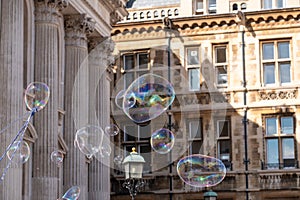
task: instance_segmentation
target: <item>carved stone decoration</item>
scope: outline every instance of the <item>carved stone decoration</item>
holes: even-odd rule
[[[86,14],[80,14],[76,15],[66,15],[65,18],[65,31],[66,35],[65,39],[66,41],[66,45],[70,45],[81,46],[87,48],[87,36],[94,31],[95,26],[95,22],[90,18],[86,17]]]
[[[276,91],[272,90],[273,91],[259,91],[259,100],[278,100],[291,99],[295,99],[297,95],[297,90],[280,90]]]
[[[216,103],[229,103],[230,101],[230,94],[228,93],[211,93],[211,97],[213,102]]]
[[[59,21],[57,20],[63,15],[59,12],[68,6],[69,1],[67,0],[36,0],[34,1],[35,5],[35,16],[36,22],[45,23],[46,22],[54,23],[58,25],[59,25]]]

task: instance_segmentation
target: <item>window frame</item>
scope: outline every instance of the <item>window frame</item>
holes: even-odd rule
[[[147,50],[143,50],[130,52],[126,52],[122,53],[121,57],[122,59],[122,68],[124,75],[124,81],[123,86],[125,90],[136,78],[138,78],[141,74],[145,74],[150,72],[150,51],[148,48]],[[140,59],[139,58],[140,55],[147,55],[148,59],[147,64],[145,64],[146,67],[140,67],[139,62]],[[133,61],[132,68],[128,69],[126,69],[126,56],[133,56]],[[133,76],[132,78],[133,80],[127,82],[127,80],[126,76],[130,74],[134,75]],[[142,66],[144,66],[145,65],[143,63]]]
[[[267,115],[263,116],[264,128],[264,133],[265,153],[265,157],[266,169],[281,169],[296,168],[297,162],[297,147],[296,143],[295,122],[295,117],[291,114],[280,114],[276,115]],[[289,160],[290,162],[291,158],[284,158],[284,141],[290,140],[291,138],[293,141],[293,150],[294,148],[293,155],[293,165],[295,166],[286,166],[286,162],[285,161]],[[282,133],[282,128],[283,130],[282,123],[283,125],[282,119],[284,118],[291,118],[292,120],[292,133]],[[276,150],[278,150],[278,152],[274,152],[272,149],[272,153],[270,155],[277,156],[278,161],[273,163],[268,161],[270,160],[269,154],[269,148],[268,143],[272,140],[276,142]],[[268,134],[267,132],[268,128],[267,119],[276,119],[276,133],[274,134]]]
[[[232,150],[231,127],[231,118],[232,117],[228,116],[224,118],[216,118],[215,121],[215,125],[217,136],[217,158],[221,160],[224,164],[227,170],[231,170],[232,154]],[[229,144],[229,152],[225,154],[229,154],[228,155],[228,159],[222,159],[222,155],[226,153],[222,153],[220,152],[222,148],[221,147],[221,142],[228,142]],[[220,136],[220,126],[219,122],[223,122],[224,124],[225,120],[228,124],[228,136]]]
[[[288,85],[292,84],[293,80],[292,73],[292,61],[291,40],[292,39],[288,38],[287,39],[267,40],[260,41],[261,61],[261,75],[262,85],[266,87],[273,86],[281,86]],[[289,53],[288,51],[289,57],[287,58],[279,58],[279,46],[277,46],[281,43],[288,43],[289,47]],[[266,45],[267,44],[272,44],[273,46],[273,58],[263,58],[265,57],[264,50],[264,45]],[[289,65],[289,81],[286,81],[282,82],[282,77],[286,77],[281,73],[286,71],[281,71],[281,67],[282,67],[287,64]],[[267,83],[268,78],[266,78],[267,74],[266,69],[267,65],[269,69],[270,70],[270,67],[273,67],[273,72],[269,71],[267,72],[269,73],[271,72],[273,77],[271,77],[271,80],[274,79],[274,83]]]
[[[195,145],[200,144],[200,146],[198,154],[203,154],[203,147],[202,149],[203,143],[203,133],[202,118],[191,118],[186,120],[187,133],[188,139],[187,138],[188,144],[188,155],[191,155],[195,153],[194,151],[193,153],[193,142],[196,142]],[[196,123],[196,127],[198,123],[198,127],[197,131],[201,132],[200,133],[200,135],[198,138],[196,133],[195,137],[193,136],[191,130],[192,132],[192,123]]]
[[[229,65],[229,56],[228,43],[225,43],[221,44],[213,44],[213,64],[215,72],[215,82],[218,88],[219,87],[227,87],[229,82],[229,75],[228,71]],[[225,48],[225,53],[226,53],[225,57],[226,61],[224,62],[218,62],[217,59],[217,49],[219,48]],[[222,75],[220,74],[219,73],[219,69],[221,69],[221,68],[225,69],[226,73],[226,83],[219,83],[219,75]]]
[[[267,9],[265,10],[270,9],[283,8],[287,7],[287,5],[286,0],[281,0],[282,2],[282,6],[279,6],[279,5],[278,1],[280,0],[268,0],[271,4],[270,6],[266,8],[265,3],[266,5],[266,0],[262,0],[261,5],[262,5],[262,9]]]
[[[186,46],[185,49],[185,63],[187,70],[188,74],[189,86],[189,91],[200,91],[201,81],[201,52],[200,45],[196,45],[198,46]],[[197,80],[198,80],[198,87],[196,88],[192,88],[192,84],[190,74],[191,71],[189,70],[196,70],[194,69],[198,70],[198,74],[199,76]],[[188,59],[193,57],[197,57],[195,58],[199,60],[194,60],[197,62],[195,63],[190,63],[192,62]],[[189,52],[193,52],[191,51],[195,51],[197,52],[197,56],[195,56],[189,55]]]

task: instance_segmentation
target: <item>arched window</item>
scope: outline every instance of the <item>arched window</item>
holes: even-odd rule
[[[179,15],[179,13],[178,9],[175,9],[174,11],[174,15],[177,16]]]
[[[168,16],[172,16],[172,14],[171,10],[168,10]]]
[[[147,13],[147,18],[151,18],[151,12],[149,10]]]
[[[247,6],[246,3],[241,3],[241,10],[246,10]]]
[[[143,19],[144,17],[144,12],[141,12],[140,15],[140,19]]]
[[[232,10],[234,11],[238,10],[238,6],[235,2],[232,6]]]
[[[157,18],[158,16],[158,11],[155,10],[154,13],[154,18]]]
[[[137,19],[137,13],[133,13],[133,19]]]
[[[163,10],[161,10],[161,17],[164,17],[165,15],[165,11]]]

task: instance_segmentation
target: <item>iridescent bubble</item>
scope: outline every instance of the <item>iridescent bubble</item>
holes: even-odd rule
[[[119,133],[119,129],[117,125],[113,124],[111,124],[105,127],[105,133],[111,136],[115,136]]]
[[[62,151],[60,150],[56,150],[52,152],[51,155],[51,161],[55,163],[58,167],[62,164],[64,157],[64,155]]]
[[[74,143],[79,149],[79,150],[89,158],[90,158],[96,153],[100,151],[101,147],[101,145],[104,133],[102,129],[98,126],[88,125],[78,130],[75,135],[75,139]]]
[[[118,108],[123,109],[122,106],[124,94],[126,90],[122,90],[118,92],[115,98],[115,103]]]
[[[167,80],[160,76],[153,74],[145,74],[136,79],[128,88],[125,93],[123,99],[123,110],[126,115],[132,120],[137,123],[141,123],[149,121],[155,118],[165,111],[171,105],[175,98],[175,93],[174,89],[171,84]],[[132,106],[132,101],[134,103]]]
[[[153,134],[152,132],[150,143],[153,150],[160,154],[165,154],[169,152],[170,152],[173,147],[175,142],[175,138],[173,133],[169,130],[164,128],[163,128],[156,130]]]
[[[25,101],[26,105],[29,110],[37,109],[37,111],[38,111],[44,108],[46,105],[49,99],[50,93],[49,87],[44,83],[38,82],[31,82],[27,87],[25,93]]]
[[[214,186],[220,183],[225,178],[226,172],[226,168],[224,164],[220,160],[213,157],[211,157],[199,154],[192,154],[194,155],[187,156],[178,161],[177,166],[177,172],[182,181],[186,182],[185,183],[194,187],[200,187],[198,188],[209,187]]]
[[[67,190],[65,194],[62,197],[63,200],[77,200],[79,198],[80,192],[80,188],[77,186],[73,186],[68,190]]]
[[[18,164],[22,164],[28,161],[30,154],[30,148],[26,141],[15,141],[11,146],[7,152],[7,157],[14,162]]]
[[[118,155],[114,157],[114,160],[113,160],[116,165],[121,165],[123,160],[123,156],[122,155]]]

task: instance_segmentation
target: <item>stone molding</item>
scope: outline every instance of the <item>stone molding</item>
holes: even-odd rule
[[[56,24],[58,27],[59,25],[59,18],[63,16],[62,15],[60,11],[67,7],[69,2],[68,0],[36,0],[34,1],[35,5],[35,19],[37,23],[47,23]]]
[[[95,23],[91,18],[87,17],[86,18],[86,14],[78,14],[74,15],[68,15],[64,16],[65,22],[64,20],[65,34],[66,34],[65,39],[66,45],[77,46],[81,46],[87,48],[87,36],[93,32],[95,28]]]
[[[268,91],[260,91],[258,92],[259,100],[277,100],[292,99],[296,99],[297,94],[297,90],[282,90],[274,91],[276,90],[272,90]]]

